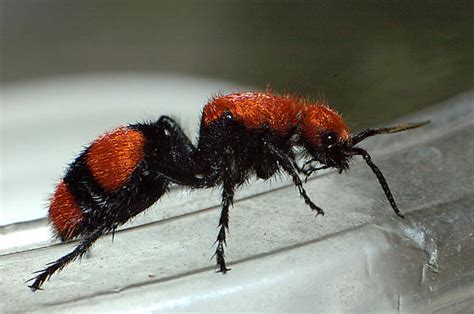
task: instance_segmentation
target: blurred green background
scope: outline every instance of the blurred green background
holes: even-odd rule
[[[385,122],[472,88],[474,81],[473,1],[198,1],[126,1],[2,0],[1,5],[1,84],[5,85],[32,79],[45,79],[56,76],[89,72],[168,72],[226,80],[260,89],[270,86],[275,90],[316,98],[323,96],[347,118],[351,127],[358,128]]]

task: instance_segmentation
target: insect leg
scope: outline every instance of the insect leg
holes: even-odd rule
[[[49,266],[42,270],[38,271],[39,275],[28,280],[29,281],[34,280],[33,284],[29,286],[33,292],[41,288],[42,284],[52,276],[56,271],[60,271],[62,269],[70,262],[81,256],[86,253],[93,243],[104,233],[103,229],[97,229],[86,237],[81,242],[73,251],[68,254],[49,264]]]
[[[304,200],[307,205],[313,210],[317,210],[317,215],[324,215],[324,211],[319,207],[313,203],[307,194],[303,186],[302,182],[297,173],[295,169],[291,159],[283,152],[273,145],[269,143],[266,143],[267,146],[284,170],[292,177],[294,184],[298,189],[301,196]]]
[[[161,116],[157,123],[164,127],[169,133],[173,135],[174,142],[179,144],[180,147],[183,152],[186,151],[184,155],[188,155],[194,152],[196,149],[190,140],[181,128],[178,123],[171,118],[167,116]]]
[[[162,175],[174,183],[198,188],[204,186],[205,183],[201,175],[203,171],[201,164],[197,164],[194,159],[196,150],[196,148],[178,124],[172,119],[166,116],[162,116],[157,122],[160,127],[162,127],[165,133],[167,145],[167,153],[165,161],[161,163],[159,170]]]
[[[233,204],[234,190],[234,185],[228,175],[223,184],[222,201],[222,209],[218,226],[219,230],[218,235],[216,239],[217,245],[215,253],[218,272],[226,273],[230,269],[226,267],[224,249],[225,244],[226,246],[226,230],[228,230],[229,224],[229,207]]]

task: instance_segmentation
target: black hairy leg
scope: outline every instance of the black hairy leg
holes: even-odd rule
[[[174,120],[166,116],[162,116],[159,120],[158,123],[163,130],[168,142],[168,147],[169,153],[164,156],[164,162],[160,163],[159,169],[160,175],[166,178],[170,181],[177,184],[195,188],[213,187],[217,184],[220,178],[221,171],[219,169],[225,164],[220,160],[216,161],[212,161],[212,165],[209,163],[208,156],[201,156],[203,155],[190,140],[184,132]]]
[[[226,232],[229,227],[229,207],[233,204],[234,192],[235,187],[231,176],[227,174],[223,182],[222,201],[222,208],[218,226],[219,229],[218,234],[216,241],[217,245],[215,253],[217,271],[220,272],[225,273],[230,269],[226,267],[224,248],[226,244]]]
[[[84,238],[81,242],[73,251],[68,254],[49,264],[49,266],[42,270],[38,271],[39,275],[30,279],[29,281],[35,280],[29,287],[34,291],[38,290],[44,282],[52,276],[55,272],[59,271],[65,267],[69,263],[73,261],[77,258],[83,256],[89,249],[96,240],[104,233],[103,229],[96,229],[96,230]]]
[[[176,155],[180,155],[181,154],[185,156],[190,156],[194,153],[196,149],[194,145],[181,128],[178,123],[171,118],[167,116],[163,116],[158,120],[158,124],[162,126],[165,131],[165,135],[172,139],[172,144],[170,148],[172,152]]]
[[[161,163],[159,168],[160,174],[176,184],[198,188],[203,186],[203,180],[197,176],[200,167],[195,161],[194,157],[196,150],[196,148],[175,120],[163,115],[158,121],[159,126],[162,128],[167,139],[167,145],[169,152],[166,156],[165,161]]]
[[[290,157],[283,152],[272,144],[266,142],[265,144],[279,163],[284,170],[286,172],[292,177],[294,185],[298,188],[300,196],[304,199],[305,203],[313,210],[317,211],[317,215],[324,215],[324,210],[314,204],[310,198],[307,194],[303,186],[303,184],[296,170]]]

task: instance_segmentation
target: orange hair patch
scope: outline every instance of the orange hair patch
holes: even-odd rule
[[[350,134],[341,116],[336,112],[325,105],[309,105],[303,108],[301,119],[301,129],[304,137],[314,144],[320,144],[320,135],[325,131],[332,131],[337,133],[341,139],[346,140],[350,138]]]
[[[203,121],[207,124],[218,119],[227,111],[239,122],[250,128],[259,128],[267,125],[273,130],[277,132],[284,133],[288,132],[291,128],[298,124],[298,115],[304,105],[303,102],[289,96],[279,96],[268,93],[256,93],[248,92],[246,93],[239,93],[218,97],[209,102],[204,109],[203,114]]]
[[[51,202],[49,210],[49,217],[59,235],[65,240],[73,238],[79,224],[83,220],[83,215],[81,210],[76,203],[72,195],[63,181],[61,181],[58,185],[54,194],[51,199]]]
[[[129,129],[125,127],[121,127],[111,132],[106,133],[97,140],[92,143],[86,156],[87,164],[92,174],[102,188],[107,191],[113,191],[123,186],[143,158],[145,138],[141,132]]]

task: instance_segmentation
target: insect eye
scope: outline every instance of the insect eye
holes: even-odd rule
[[[337,133],[332,131],[326,131],[328,132],[324,132],[321,136],[321,143],[326,146],[329,146],[334,144],[338,141],[339,137]]]

